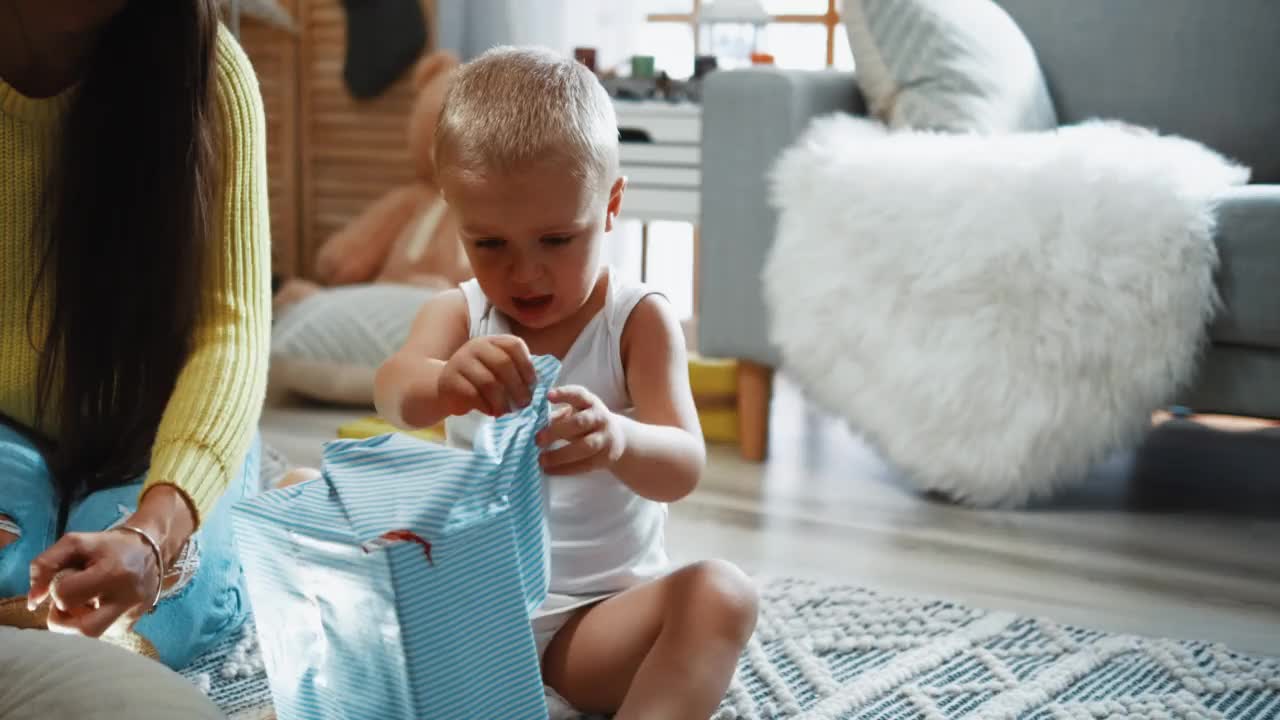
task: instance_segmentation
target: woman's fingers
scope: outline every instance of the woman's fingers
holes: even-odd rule
[[[78,533],[66,534],[37,557],[30,565],[30,587],[28,595],[28,609],[33,610],[48,598],[50,586],[59,570],[69,567],[83,567],[90,561],[90,542],[85,535]]]
[[[95,609],[89,608],[65,612],[56,608],[51,608],[48,620],[48,630],[65,634],[77,633],[90,637],[99,637],[129,609],[130,605],[119,602],[105,602]]]
[[[105,563],[98,562],[83,570],[71,570],[60,572],[50,588],[53,607],[62,612],[94,605],[114,585],[120,583],[120,578],[114,576]]]

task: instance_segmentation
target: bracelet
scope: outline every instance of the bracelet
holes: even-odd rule
[[[159,544],[149,533],[139,528],[127,524],[118,526],[113,529],[131,532],[143,538],[150,547],[155,557],[158,573],[156,594],[147,613],[153,612],[159,603],[164,583],[165,569],[163,565],[162,554]]]

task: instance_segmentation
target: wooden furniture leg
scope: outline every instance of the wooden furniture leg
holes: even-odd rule
[[[751,462],[761,462],[766,458],[773,373],[773,368],[747,361],[739,361],[737,374],[738,384],[739,444],[742,457]]]

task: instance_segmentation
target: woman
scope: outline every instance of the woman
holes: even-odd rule
[[[240,624],[248,608],[230,537],[229,506],[257,485],[255,434],[265,385],[270,317],[269,259],[263,116],[252,69],[233,39],[219,24],[214,0],[0,0],[0,415],[0,598],[26,594],[31,607],[49,601],[48,623],[53,630],[93,636],[130,621],[166,664],[179,668]]]

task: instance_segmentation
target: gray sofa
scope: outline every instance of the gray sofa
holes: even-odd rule
[[[1035,47],[1061,122],[1069,124],[1093,117],[1118,118],[1198,140],[1254,168],[1252,185],[1227,192],[1221,200],[1217,242],[1222,260],[1219,283],[1225,307],[1211,332],[1212,342],[1195,384],[1180,401],[1198,411],[1280,418],[1280,178],[1280,3],[1273,0],[1232,0],[1227,4],[1200,0],[999,0]],[[767,172],[780,151],[794,141],[813,117],[837,111],[865,114],[866,109],[851,73],[755,69],[712,73],[704,86],[701,245],[698,344],[703,355],[740,358],[758,374],[778,366],[779,354],[768,340],[766,311],[758,278],[773,235],[776,215],[767,202]],[[761,439],[743,438],[744,454],[759,457]],[[744,415],[762,414],[767,408],[742,406]]]

